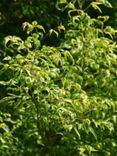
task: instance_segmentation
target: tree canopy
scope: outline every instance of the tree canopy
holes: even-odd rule
[[[33,0],[9,0],[1,0],[0,5],[0,31],[1,35],[0,48],[0,156],[7,156],[64,156],[68,155],[81,156],[115,156],[117,152],[117,91],[117,63],[116,25],[114,19],[116,22],[116,5],[115,1],[99,0],[95,1],[87,0],[58,0],[54,1],[46,0],[41,1]],[[108,13],[109,10],[113,10],[115,12]]]

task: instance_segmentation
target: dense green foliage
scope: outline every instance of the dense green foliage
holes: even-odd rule
[[[108,16],[101,16],[100,13],[102,8],[105,7],[112,8],[111,4],[106,0],[88,1],[78,1],[74,0],[68,1],[65,0],[37,2],[33,0],[29,0],[28,3],[23,0],[11,1],[12,7],[16,9],[13,16],[16,17],[21,17],[22,27],[25,32],[25,34],[20,30],[21,37],[13,36],[6,36],[1,44],[0,55],[0,156],[7,156],[72,156],[116,156],[117,150],[117,133],[117,73],[117,46],[115,40],[116,30],[107,24]],[[92,11],[90,8],[100,12],[95,17],[90,15]],[[1,6],[9,4],[4,0],[2,0]],[[20,6],[19,11],[15,8]],[[53,16],[53,10],[55,10],[55,14]],[[20,11],[24,8],[24,12]],[[13,11],[9,9],[8,12]],[[38,11],[40,12],[36,17]],[[46,18],[43,17],[47,14]]]
[[[72,5],[74,2],[76,7],[81,9],[81,8],[87,12],[90,13],[91,16],[95,16],[99,15],[99,12],[95,11],[94,10],[90,4],[91,0],[52,0],[8,0],[1,0],[0,3],[0,36],[13,35],[17,35],[24,36],[24,34],[22,32],[21,27],[22,23],[26,21],[31,22],[34,20],[38,21],[38,23],[42,24],[47,30],[58,26],[59,24],[64,23],[64,25],[67,24],[68,20],[67,16],[67,12],[69,9],[73,9],[73,5]],[[109,0],[109,2],[111,2],[113,6],[113,8],[108,8],[101,6],[103,10],[102,13],[102,14],[110,16],[109,24],[114,25],[112,26],[116,27],[117,15],[117,4],[116,0]],[[63,9],[61,10],[59,9],[58,11],[57,6],[58,6]],[[67,2],[69,2],[67,6],[66,8],[66,5]],[[101,2],[104,2],[104,0],[101,0]],[[96,1],[98,2],[100,0]]]

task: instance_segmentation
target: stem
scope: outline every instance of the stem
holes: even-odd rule
[[[80,10],[81,9],[82,9],[81,5],[80,0],[77,0],[77,2]]]
[[[84,11],[88,10],[91,6],[91,4],[89,4],[84,10]]]

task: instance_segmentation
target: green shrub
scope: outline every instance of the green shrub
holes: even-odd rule
[[[60,30],[65,31],[65,35],[58,47],[42,45],[42,41],[45,31],[43,27],[36,22],[23,24],[23,28],[26,29],[29,35],[24,42],[21,38],[14,36],[8,36],[5,38],[3,43],[4,47],[1,51],[0,74],[0,84],[5,93],[1,96],[0,105],[0,152],[1,156],[21,155],[36,156],[64,156],[68,155],[81,156],[96,156],[100,155],[104,156],[115,156],[117,152],[117,143],[116,139],[117,123],[117,79],[117,67],[116,63],[117,59],[116,51],[117,46],[113,39],[116,31],[112,27],[108,26],[105,27],[104,23],[108,18],[105,16],[100,16],[96,19],[90,17],[88,14],[81,10],[77,10],[78,14],[76,16],[76,10],[68,10],[69,19],[67,27],[61,26]],[[50,34],[54,33],[58,36],[60,31],[54,30],[50,30]],[[75,11],[75,15],[71,14]]]

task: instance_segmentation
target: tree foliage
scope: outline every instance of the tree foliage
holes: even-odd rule
[[[97,18],[91,17],[86,11],[89,6],[101,12],[101,6],[111,7],[111,4],[107,0],[89,1],[86,5],[86,1],[72,1],[60,0],[52,3],[53,8],[56,8],[59,20],[55,27],[46,28],[47,24],[52,26],[48,20],[42,19],[43,26],[38,21],[24,22],[22,26],[27,35],[25,39],[15,36],[7,36],[4,38],[0,52],[0,156],[26,156],[24,155],[33,156],[60,156],[72,155],[77,156],[96,156],[100,155],[104,156],[115,156],[117,152],[117,142],[116,138],[117,124],[117,57],[117,46],[114,38],[117,31],[107,24],[108,16],[97,16]],[[24,1],[17,1],[12,1],[12,4],[26,4],[25,9],[33,4],[36,8],[36,1],[29,1],[29,5]],[[50,46],[47,41],[48,37],[60,43],[56,44],[53,41]],[[46,11],[45,0],[39,8],[43,6],[39,11]],[[66,18],[64,24],[63,19],[60,18],[63,12]],[[54,19],[56,22],[56,14],[52,18],[54,24]],[[47,13],[50,17],[52,12],[51,11]],[[4,5],[8,4],[4,1]],[[43,14],[39,14],[40,18]],[[34,15],[35,17],[36,12],[35,10]]]

